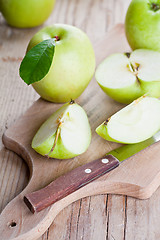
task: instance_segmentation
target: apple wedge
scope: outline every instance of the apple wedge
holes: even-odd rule
[[[91,131],[89,122],[86,114],[82,107],[77,104],[73,101],[64,105],[50,116],[42,125],[34,137],[32,141],[32,148],[41,155],[59,159],[66,159],[74,157],[85,152],[90,144],[91,138]]]
[[[160,60],[160,53],[155,51],[143,49],[138,49],[130,53],[119,53],[111,55],[104,60],[98,67],[95,74],[96,79],[98,83],[104,92],[112,98],[117,101],[123,103],[130,103],[134,100],[145,94],[152,97],[160,97],[160,68],[159,64]]]
[[[131,144],[141,142],[153,136],[160,128],[160,99],[145,96],[144,95],[130,104],[113,115],[99,126],[96,128],[96,132],[103,138],[109,141],[122,143]]]

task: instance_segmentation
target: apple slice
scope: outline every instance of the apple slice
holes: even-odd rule
[[[152,97],[160,97],[160,69],[159,65],[160,59],[160,53],[155,51],[143,49],[138,49],[130,53],[119,53],[111,55],[104,60],[98,67],[95,74],[96,79],[102,90],[112,98],[117,101],[123,103],[130,103],[134,100],[145,94]]]
[[[160,101],[159,99],[150,97],[142,96],[127,106],[116,113],[104,122],[99,126],[97,127],[96,132],[103,138],[109,141],[130,144],[141,142],[153,136],[160,128]]]
[[[83,153],[87,150],[91,140],[91,131],[89,122],[86,114],[82,107],[72,101],[64,105],[50,116],[42,125],[34,137],[32,141],[32,148],[41,155],[45,156],[45,155],[52,158],[65,159],[71,158]]]

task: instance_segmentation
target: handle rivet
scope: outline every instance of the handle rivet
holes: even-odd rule
[[[91,173],[91,169],[85,169],[85,173]]]
[[[103,164],[104,163],[105,164],[109,162],[110,161],[106,158],[105,158],[101,160]]]

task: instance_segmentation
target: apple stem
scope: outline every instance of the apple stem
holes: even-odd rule
[[[55,38],[55,41],[59,41],[60,40],[59,36],[56,35],[54,38]]]
[[[127,52],[124,54],[128,57],[126,58],[130,58],[131,53],[130,52]]]
[[[57,128],[56,134],[53,145],[51,149],[48,154],[44,155],[49,158],[49,154],[52,153],[55,148],[56,144],[57,144],[58,138],[59,137],[61,128],[60,127],[62,124],[62,122],[60,122]]]
[[[153,11],[157,11],[160,10],[160,4],[152,3],[151,4],[151,8]]]
[[[74,104],[76,102],[72,99],[71,98],[70,104]]]
[[[105,119],[104,125],[107,125],[110,119],[109,117],[106,121]]]

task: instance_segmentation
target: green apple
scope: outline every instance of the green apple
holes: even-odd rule
[[[87,86],[92,78],[95,70],[95,57],[93,49],[90,41],[86,34],[82,31],[74,26],[62,24],[55,24],[55,25],[47,27],[39,31],[31,40],[28,46],[28,50],[44,40],[52,38],[56,39],[55,51],[50,69],[47,75],[41,80],[32,84],[32,85],[37,92],[42,98],[52,102],[68,102],[72,99],[75,99],[80,96]]]
[[[42,125],[34,137],[32,141],[32,147],[35,151],[44,156],[47,156],[52,158],[65,159],[71,158],[83,153],[87,150],[91,140],[91,131],[89,122],[86,114],[82,107],[72,101],[64,105],[51,115]]]
[[[138,49],[130,53],[119,53],[111,55],[104,60],[97,68],[95,76],[98,83],[104,92],[112,98],[117,101],[123,103],[131,103],[132,101],[145,94],[149,96],[156,97],[160,97],[160,68],[159,64],[160,60],[160,53],[155,51],[144,49]]]
[[[125,30],[127,39],[132,49],[145,48],[160,51],[160,0],[132,0],[130,4],[126,15],[125,24]]]
[[[148,139],[154,135],[160,128],[160,101],[159,99],[150,97],[142,96],[142,97],[136,100],[130,104],[113,115],[99,126],[98,128],[97,126],[96,132],[103,138],[109,141],[123,143],[131,144],[141,142]]]
[[[0,10],[8,23],[8,24],[14,27],[23,28],[27,28],[34,27],[40,25],[48,18],[52,11],[55,3],[55,0],[5,0],[0,0]]]

